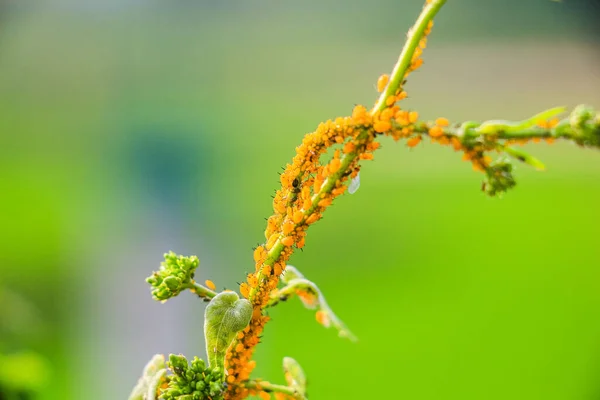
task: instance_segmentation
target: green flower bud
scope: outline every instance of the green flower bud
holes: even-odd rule
[[[185,356],[170,354],[168,366],[174,374],[167,377],[167,388],[160,393],[160,400],[180,400],[184,399],[201,400],[223,400],[224,385],[222,379],[218,377],[211,376],[212,369],[208,368],[203,368],[205,362],[199,358],[195,357],[189,365]]]
[[[160,270],[155,272],[145,280],[152,286],[152,295],[157,300],[164,301],[172,297],[176,296],[189,285],[193,278],[195,270],[199,264],[199,259],[195,256],[187,257],[179,256],[172,252],[165,254],[165,260],[161,265]]]

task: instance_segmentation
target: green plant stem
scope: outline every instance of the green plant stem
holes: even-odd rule
[[[462,141],[483,138],[492,138],[495,140],[522,140],[539,138],[540,139],[548,138],[565,139],[579,142],[588,138],[593,141],[595,137],[600,137],[600,124],[592,122],[581,126],[574,126],[571,122],[572,116],[560,120],[553,128],[545,128],[538,126],[528,126],[521,129],[503,129],[500,125],[496,130],[484,133],[478,132],[477,127],[484,124],[470,121],[460,125],[455,125],[442,128],[444,135],[458,138]],[[414,134],[429,135],[429,129],[435,124],[432,122],[420,122],[414,125]],[[507,125],[513,123],[506,120]]]
[[[386,101],[388,97],[394,95],[401,86],[404,79],[411,64],[413,55],[419,44],[430,21],[432,21],[439,10],[447,0],[434,0],[426,4],[417,20],[411,29],[409,30],[407,39],[396,64],[393,69],[388,84],[382,92],[371,112],[373,114],[386,108]]]
[[[305,400],[305,397],[298,393],[294,388],[287,386],[283,385],[273,384],[267,381],[252,381],[245,382],[245,386],[250,389],[262,390],[266,392],[278,392],[286,394],[293,397],[298,400]]]
[[[407,41],[393,70],[390,81],[371,112],[372,115],[385,108],[385,101],[390,94],[394,94],[401,85],[407,72],[414,53],[423,37],[429,23],[434,17],[446,0],[435,0],[425,6],[415,24],[409,32]],[[355,160],[360,152],[357,150],[346,154],[341,159],[341,165],[339,169],[325,180],[319,191],[312,196],[312,204],[309,210],[305,210],[304,217],[296,226],[303,224],[308,217],[314,213],[318,205],[319,200],[331,193],[336,183],[342,176],[348,172],[348,168]],[[281,242],[284,236],[282,234],[269,251],[266,259],[262,264],[273,266],[281,256],[281,254],[285,247]],[[251,290],[249,296],[251,303],[266,279],[261,270],[258,274],[259,285]],[[365,129],[357,138],[359,140],[368,138],[371,132]]]
[[[217,292],[213,291],[210,289],[204,286],[197,283],[196,281],[192,280],[192,281],[184,287],[188,289],[197,295],[201,298],[206,298],[211,299],[217,295]]]

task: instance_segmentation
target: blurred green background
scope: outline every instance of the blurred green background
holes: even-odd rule
[[[157,266],[167,250],[200,256],[199,278],[212,278],[220,288],[234,288],[253,267],[251,248],[261,241],[280,167],[292,158],[295,145],[322,120],[350,113],[354,104],[373,104],[377,77],[391,68],[423,1],[302,1],[110,0],[4,1],[0,1],[0,351],[0,374],[8,369],[9,356],[39,354],[25,372],[34,399],[125,399],[151,356],[157,352],[204,356],[202,321],[204,304],[188,293],[161,305],[152,300],[145,279]],[[479,191],[481,177],[453,151],[426,144],[414,150],[386,139],[374,162],[364,164],[361,189],[354,196],[343,196],[310,231],[304,251],[296,253],[290,262],[321,286],[331,306],[361,340],[352,345],[314,322],[314,315],[294,300],[275,308],[257,352],[257,376],[282,383],[281,358],[294,356],[307,372],[312,399],[600,399],[600,184],[600,153],[562,143],[529,147],[549,168],[543,173],[518,164],[518,187],[501,199],[488,199]],[[582,1],[516,0],[490,1],[450,1],[441,12],[424,56],[425,65],[409,78],[407,107],[418,110],[423,118],[478,119],[522,119],[551,106],[585,103],[600,107],[600,58],[595,19],[599,10]]]

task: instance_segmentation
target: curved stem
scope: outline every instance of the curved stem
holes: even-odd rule
[[[271,383],[267,381],[249,381],[245,383],[245,387],[251,389],[259,390],[267,392],[276,392],[283,393],[287,395],[291,396],[298,400],[305,400],[305,397],[300,394],[293,388],[288,386],[275,384]]]
[[[483,138],[490,140],[515,140],[540,139],[550,138],[571,140],[577,142],[588,138],[593,142],[594,137],[600,137],[600,125],[594,122],[581,125],[582,126],[573,125],[572,121],[577,109],[575,109],[570,116],[558,121],[554,126],[550,127],[534,126],[522,124],[522,121],[510,122],[512,121],[489,121],[481,123],[470,121],[445,127],[440,127],[442,134],[449,137],[456,137],[462,141]],[[413,134],[430,135],[430,128],[436,124],[433,122],[421,122],[414,125]],[[489,122],[494,122],[493,129],[487,129],[483,131],[477,128]]]
[[[199,296],[200,298],[204,298],[211,299],[217,295],[217,292],[213,291],[210,289],[197,283],[196,281],[192,280],[189,284],[185,286],[188,289],[192,292]]]
[[[447,0],[434,0],[428,2],[423,9],[419,17],[411,29],[409,30],[405,44],[391,74],[389,82],[385,89],[382,92],[371,112],[374,113],[383,110],[386,106],[386,99],[390,96],[394,95],[401,86],[409,68],[414,54],[429,24],[446,1]]]
[[[316,297],[316,303],[313,307],[304,305],[308,308],[317,308],[327,316],[329,322],[338,332],[340,337],[344,337],[354,342],[358,341],[358,339],[337,316],[330,307],[320,289],[313,282],[303,278],[291,279],[287,285],[280,289],[273,291],[270,295],[270,300],[265,306],[265,308],[273,306],[283,299],[287,299],[295,294],[299,291],[303,291],[311,294]]]

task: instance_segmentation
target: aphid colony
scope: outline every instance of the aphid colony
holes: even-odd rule
[[[252,302],[254,312],[249,326],[240,333],[227,355],[226,363],[228,371],[227,381],[232,384],[228,388],[227,399],[241,399],[249,394],[249,390],[242,385],[233,384],[247,380],[255,364],[251,357],[268,317],[262,314],[262,310],[269,300],[271,292],[277,288],[278,281],[294,248],[304,248],[307,227],[319,220],[327,207],[331,205],[334,199],[346,191],[350,182],[355,186],[360,169],[359,160],[373,160],[373,153],[381,144],[373,140],[379,134],[388,134],[396,140],[412,136],[418,113],[401,110],[395,103],[407,97],[400,87],[385,98],[385,105],[381,111],[369,111],[361,104],[355,107],[350,117],[337,118],[320,124],[315,131],[306,135],[296,152],[291,164],[287,164],[280,178],[281,188],[276,192],[273,202],[273,215],[268,218],[264,244],[257,247],[254,252],[255,272],[248,275],[246,281],[240,285],[240,293]],[[421,65],[420,55],[427,42],[424,38],[420,43],[420,49],[412,59],[409,72]],[[321,164],[321,159],[328,150],[335,146],[334,154],[328,162]],[[390,78],[380,77],[377,88],[383,90]],[[322,313],[317,313],[318,322],[326,323]],[[429,23],[426,34],[430,32],[433,23]]]

